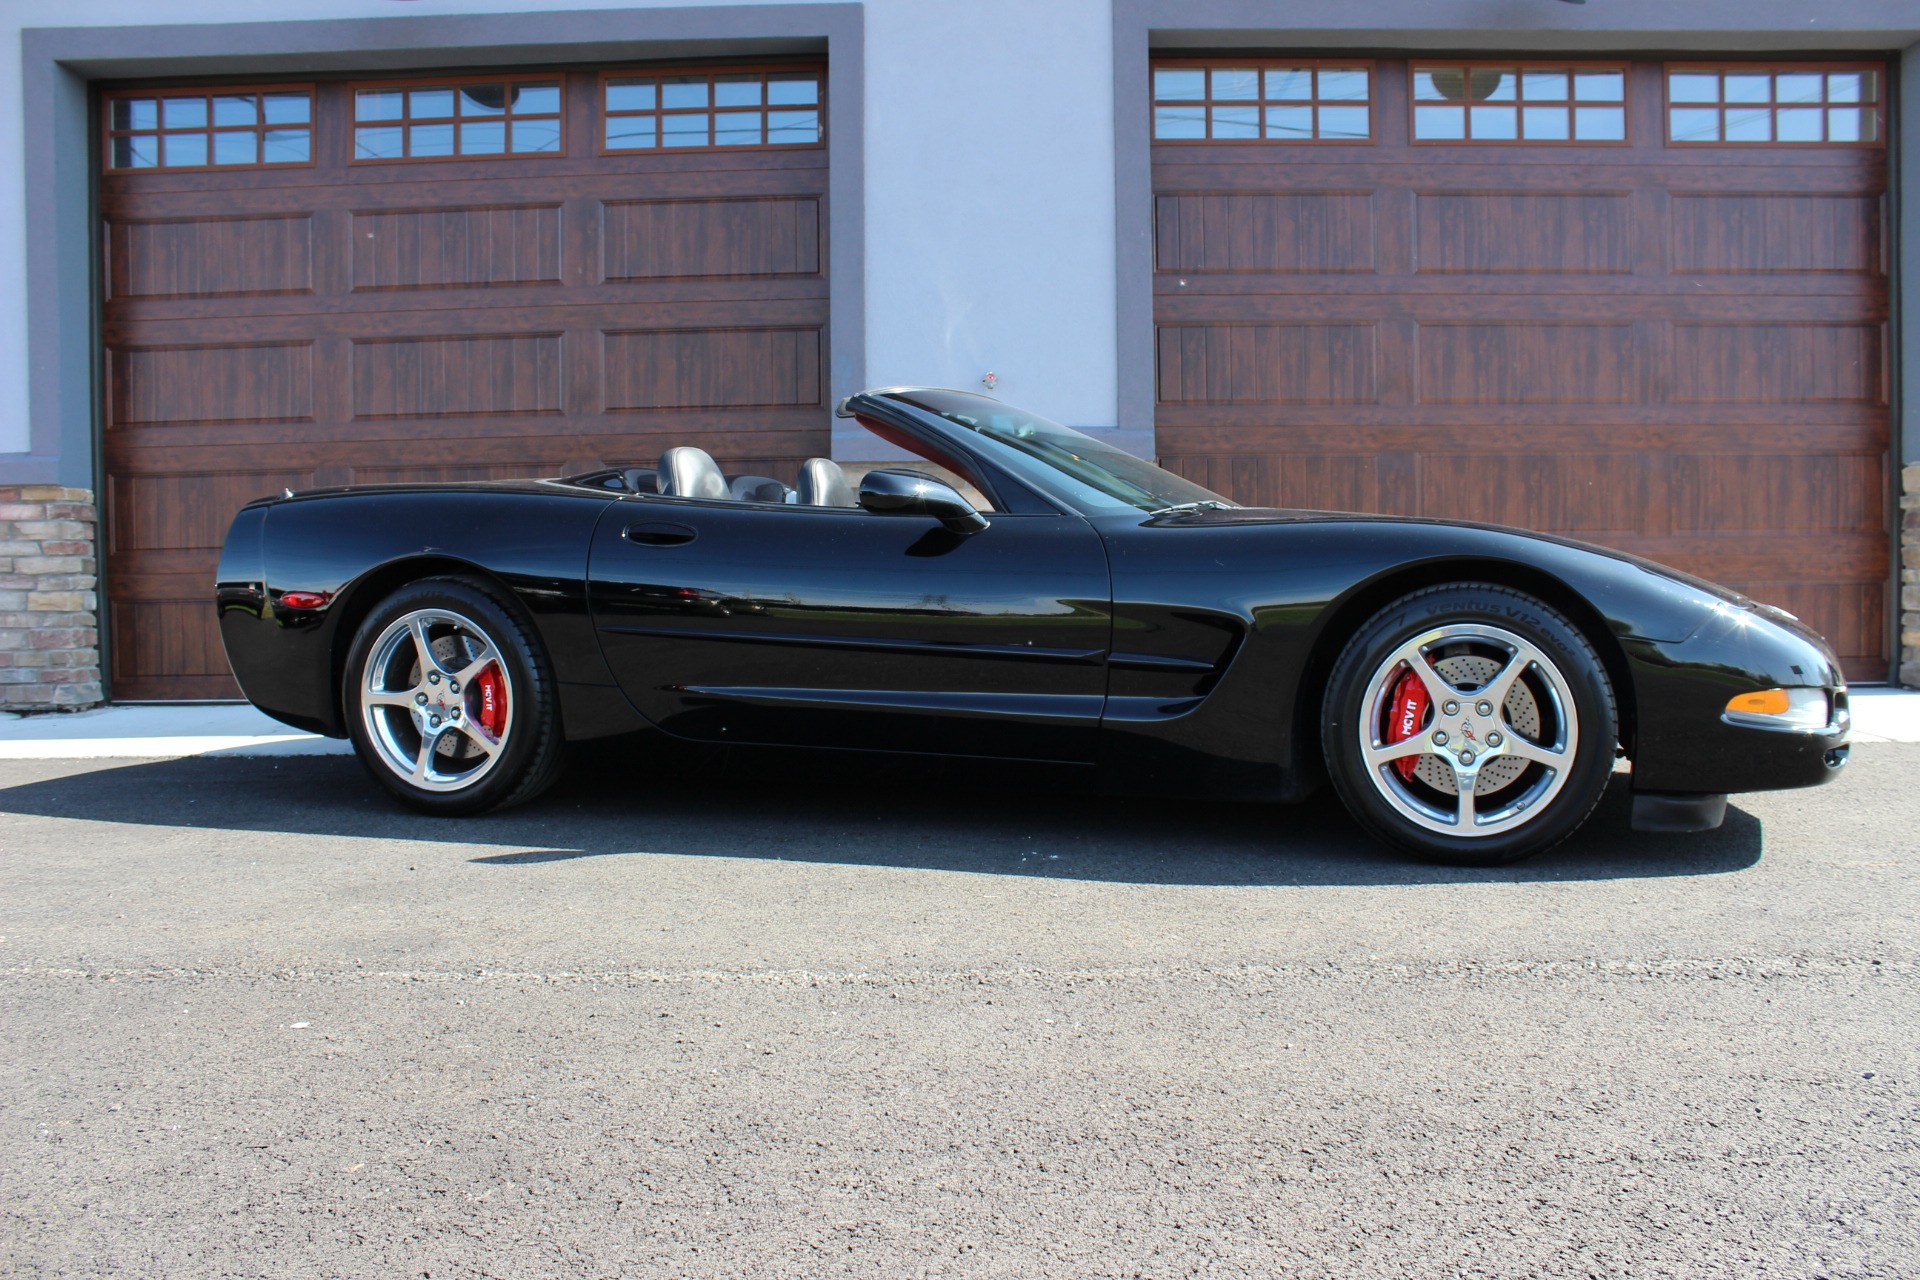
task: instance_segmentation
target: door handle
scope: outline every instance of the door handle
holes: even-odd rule
[[[627,540],[638,545],[662,547],[683,545],[692,542],[697,536],[697,531],[687,526],[664,522],[641,522],[629,525],[624,532]]]

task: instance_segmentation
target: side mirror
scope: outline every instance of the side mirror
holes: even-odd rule
[[[951,532],[965,536],[989,528],[989,521],[952,487],[922,473],[898,468],[868,471],[860,483],[858,505],[871,513],[932,516]]]

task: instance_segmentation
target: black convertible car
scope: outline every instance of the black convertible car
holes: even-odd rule
[[[1587,818],[1621,755],[1631,761],[1636,826],[1698,831],[1718,825],[1729,792],[1819,785],[1846,763],[1849,726],[1845,684],[1829,647],[1788,614],[1651,563],[1558,538],[1468,523],[1244,507],[1081,434],[981,395],[899,387],[850,396],[837,411],[926,463],[850,476],[827,458],[805,462],[795,489],[767,476],[727,475],[698,447],[669,448],[653,468],[610,469],[558,479],[322,489],[252,503],[234,518],[220,563],[217,599],[226,653],[249,700],[286,723],[351,740],[372,775],[403,801],[432,813],[467,814],[528,800],[555,779],[566,742],[645,732],[691,741],[993,757],[1089,766],[1114,788],[1292,801],[1328,779],[1357,820],[1377,836],[1426,857],[1481,865],[1510,861],[1554,845]]]

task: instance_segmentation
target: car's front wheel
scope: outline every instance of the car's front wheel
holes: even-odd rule
[[[1565,839],[1587,818],[1606,786],[1617,750],[1616,704],[1604,666],[1585,636],[1556,611],[1530,595],[1493,584],[1460,583],[1413,592],[1379,611],[1356,631],[1333,668],[1323,704],[1322,743],[1330,777],[1351,814],[1375,836],[1429,859],[1461,865],[1500,865],[1535,854]]]
[[[556,683],[539,640],[510,601],[492,585],[478,579],[447,577],[412,582],[383,600],[362,623],[349,652],[343,691],[348,732],[364,765],[379,783],[402,801],[425,812],[448,815],[475,813],[523,802],[547,787],[557,775],[562,757]]]

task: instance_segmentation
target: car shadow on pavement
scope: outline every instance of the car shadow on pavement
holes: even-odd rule
[[[523,808],[471,819],[431,818],[403,809],[375,786],[350,757],[193,758],[92,767],[0,789],[0,813],[140,825],[432,843],[490,873],[539,874],[542,867],[584,858],[723,857],[1161,885],[1386,885],[1589,880],[1722,874],[1752,868],[1763,854],[1762,824],[1732,805],[1720,830],[1690,836],[1632,832],[1625,775],[1617,775],[1590,821],[1567,844],[1515,867],[1474,869],[1426,865],[1381,847],[1356,827],[1329,791],[1292,806],[1100,795],[1078,771],[933,760],[731,752],[668,761],[652,751],[584,753],[555,789]]]

